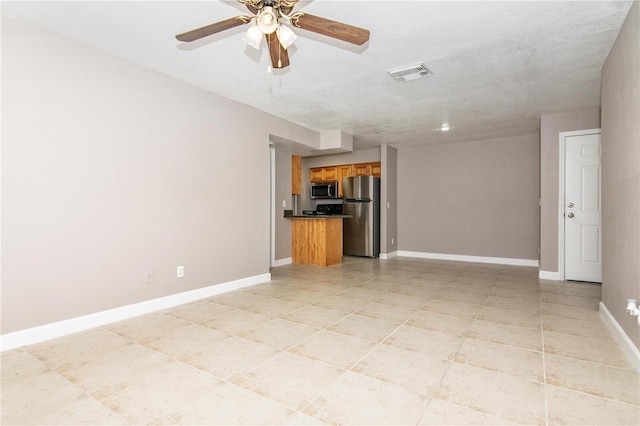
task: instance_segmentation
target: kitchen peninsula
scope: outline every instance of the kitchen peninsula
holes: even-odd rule
[[[291,219],[292,229],[292,260],[293,264],[300,264],[320,266],[328,266],[341,263],[343,254],[343,219],[352,217],[347,215],[296,215],[287,217]]]

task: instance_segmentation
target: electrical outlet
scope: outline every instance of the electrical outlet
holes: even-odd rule
[[[177,269],[177,278],[181,278],[184,277],[184,266],[178,266]]]
[[[391,243],[393,246],[394,242],[394,238],[391,239]]]
[[[153,271],[149,271],[151,272],[147,272],[145,278],[145,283],[152,283],[154,280],[154,275]]]
[[[286,200],[283,200],[282,203],[282,207],[284,208],[288,207],[287,206]]]

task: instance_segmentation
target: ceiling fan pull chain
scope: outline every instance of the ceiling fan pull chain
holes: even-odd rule
[[[282,68],[281,53],[281,49],[278,49],[278,64],[277,68]]]

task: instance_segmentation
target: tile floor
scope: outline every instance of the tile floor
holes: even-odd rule
[[[340,265],[327,268],[287,266],[274,269],[269,283],[2,354],[2,424],[410,424],[415,425],[484,424],[595,425],[640,424],[640,385],[638,375],[630,368],[596,312],[601,293],[599,285],[540,281],[536,269],[400,258],[385,261],[348,258]]]

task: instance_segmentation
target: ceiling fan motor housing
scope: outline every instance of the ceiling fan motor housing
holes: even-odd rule
[[[292,10],[297,0],[296,1],[290,0],[238,0],[239,2],[244,4],[255,16],[265,7],[271,7],[281,14],[288,15]]]

